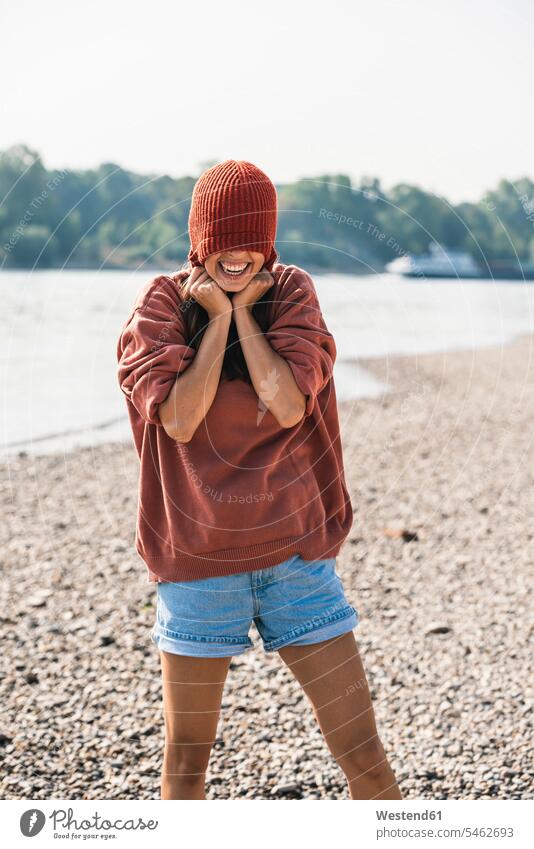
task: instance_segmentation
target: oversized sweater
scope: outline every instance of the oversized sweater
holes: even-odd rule
[[[298,553],[306,561],[336,557],[352,525],[353,511],[345,480],[333,370],[336,354],[335,340],[325,324],[312,277],[298,266],[277,263],[271,272],[274,279],[266,338],[274,350],[285,359],[306,400],[304,417],[291,428],[283,428],[258,396],[253,386],[242,379],[220,379],[213,403],[189,442],[180,443],[169,436],[159,420],[158,405],[166,399],[173,385],[192,362],[196,353],[185,336],[184,311],[187,307],[179,287],[188,272],[154,278],[142,288],[121,331],[117,349],[119,385],[125,396],[134,442],[140,462],[137,522],[135,545],[148,570],[148,580],[186,581],[276,566]]]

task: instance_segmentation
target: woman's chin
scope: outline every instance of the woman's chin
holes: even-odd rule
[[[241,281],[230,282],[224,281],[217,279],[217,282],[220,288],[227,293],[230,294],[239,292],[246,288],[251,278],[249,276],[245,281],[241,282]]]

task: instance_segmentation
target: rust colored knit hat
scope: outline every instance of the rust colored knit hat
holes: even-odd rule
[[[278,258],[274,245],[276,235],[277,215],[277,196],[275,186],[263,171],[248,161],[227,160],[208,169],[200,177],[194,187],[189,218],[189,231],[191,246],[188,257],[193,266],[203,265],[206,258],[211,254],[231,249],[242,249],[262,253],[265,258],[264,267],[270,270]]]

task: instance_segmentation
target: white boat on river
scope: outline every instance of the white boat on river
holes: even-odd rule
[[[468,252],[453,250],[448,250],[434,243],[430,245],[429,253],[419,255],[406,253],[386,265],[387,271],[408,277],[437,278],[479,278],[483,275],[480,268]]]

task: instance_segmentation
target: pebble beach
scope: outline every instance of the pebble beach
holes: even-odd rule
[[[504,347],[361,360],[357,363],[393,389],[382,397],[339,403],[347,482],[355,514],[352,530],[338,557],[338,572],[361,620],[355,632],[370,683],[380,733],[406,799],[533,799],[534,793],[532,734],[532,579],[534,550],[534,336],[524,335]],[[2,717],[0,721],[1,795],[3,799],[157,799],[164,738],[159,656],[148,635],[155,616],[155,591],[134,548],[138,462],[132,443],[110,443],[54,455],[13,454],[0,466],[1,544]],[[232,660],[207,781],[208,799],[349,799],[344,777],[326,747],[307,700],[277,654],[264,654],[257,631],[250,629],[256,648]]]

